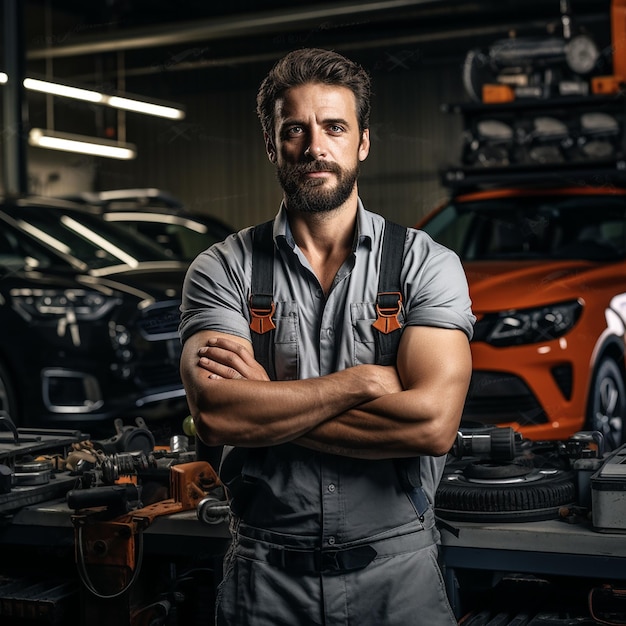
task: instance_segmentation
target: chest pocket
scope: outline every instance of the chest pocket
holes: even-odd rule
[[[276,326],[273,342],[274,348],[274,363],[276,371],[281,373],[280,378],[284,380],[295,380],[299,378],[300,368],[300,347],[298,343],[299,329],[299,321],[297,303],[293,301],[282,302],[277,300],[274,319]]]
[[[377,320],[376,304],[371,302],[362,302],[350,304],[350,311],[352,330],[352,345],[353,365],[366,364],[372,364],[377,362],[377,343],[379,340],[379,331],[374,328],[373,323]],[[398,315],[399,322],[403,327],[405,321],[404,310],[402,309]]]

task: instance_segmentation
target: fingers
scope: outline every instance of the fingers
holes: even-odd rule
[[[246,379],[251,380],[270,380],[264,369],[255,359],[248,348],[236,341],[224,337],[210,338],[207,345],[198,350],[199,361],[198,365],[212,374],[212,378]]]
[[[207,343],[207,347],[217,347],[234,352],[241,355],[241,356],[248,355],[252,356],[250,350],[241,342],[228,337],[220,336],[215,336],[208,339]]]
[[[200,348],[198,351],[198,356],[206,356],[227,364],[235,364],[241,362],[248,364],[254,363],[254,357],[246,347],[239,342],[226,338],[220,337],[218,338],[214,337],[209,340],[206,346]]]
[[[237,369],[228,366],[218,362],[218,361],[205,357],[201,357],[198,362],[199,366],[210,373],[209,379],[243,379],[244,377]]]
[[[213,345],[204,346],[198,350],[198,355],[214,361],[225,366],[232,368],[241,373],[241,368],[250,366],[254,359],[242,345],[231,341],[227,346],[223,341],[218,345],[212,342]]]

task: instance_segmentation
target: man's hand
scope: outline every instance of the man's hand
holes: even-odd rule
[[[197,365],[210,373],[208,378],[217,379],[241,379],[261,381],[270,381],[269,376],[263,367],[256,361],[251,353],[244,345],[226,337],[211,337],[208,341],[206,346],[201,347],[198,351],[199,361]]]

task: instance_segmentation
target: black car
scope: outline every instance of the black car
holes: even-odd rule
[[[213,244],[224,239],[235,231],[233,227],[217,218],[207,214],[188,211],[177,198],[162,190],[151,188],[125,189],[82,193],[72,199],[99,208],[105,220],[117,223],[158,243],[171,257],[190,262],[201,252]]]
[[[159,246],[116,225],[105,222],[97,211],[65,201],[32,197],[16,200],[0,200],[0,410],[21,426],[88,428],[118,418],[137,416],[149,419],[187,414],[187,404],[179,373],[180,344],[177,332],[181,288],[187,264],[171,259]]]

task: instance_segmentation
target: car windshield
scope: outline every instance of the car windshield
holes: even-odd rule
[[[126,265],[133,267],[143,262],[172,260],[158,245],[148,239],[132,233],[114,224],[109,224],[98,215],[56,207],[34,206],[19,206],[0,209],[10,214],[11,221],[24,233],[58,252],[61,257],[72,260],[74,265],[79,265],[91,269],[100,269],[120,265]],[[10,238],[14,243],[14,247],[22,243],[12,252],[38,259],[48,267],[53,262],[53,257],[44,253],[42,247],[26,243],[26,239],[15,234]]]
[[[213,244],[224,239],[233,230],[228,227],[217,222],[213,223],[205,223],[190,217],[135,211],[137,212],[113,212],[104,214],[104,218],[108,221],[117,223],[158,243],[161,248],[180,260],[190,262],[200,253]]]
[[[461,202],[451,202],[420,227],[439,242],[454,250],[463,261],[538,259],[574,259],[604,262],[616,261],[626,256],[626,196],[587,195],[583,196],[522,196]]]

